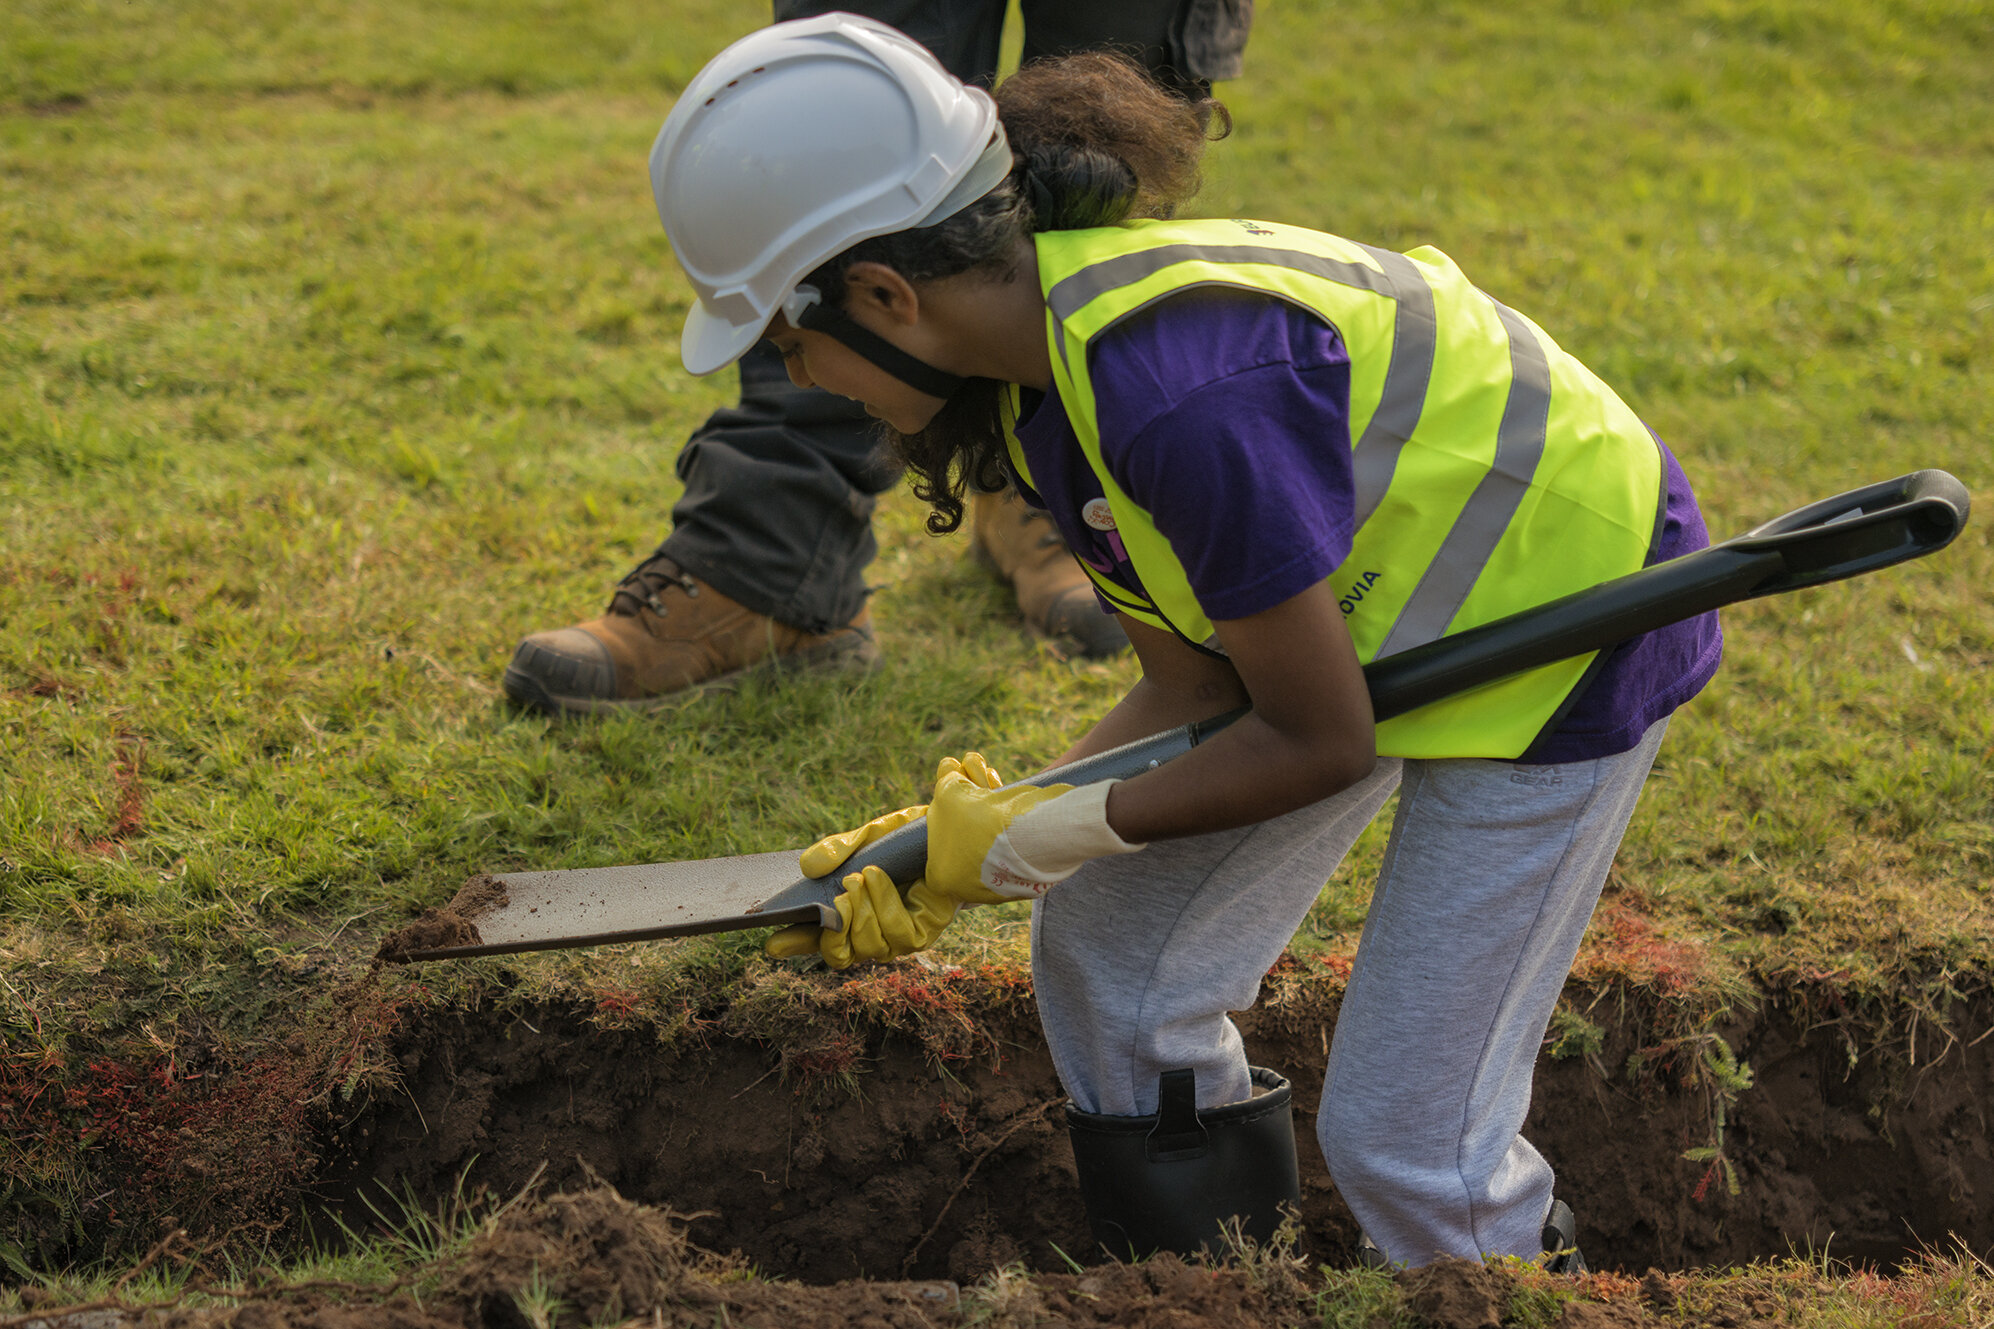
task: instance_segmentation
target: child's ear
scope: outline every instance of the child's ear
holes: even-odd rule
[[[918,315],[920,307],[919,296],[909,281],[893,268],[885,264],[867,261],[853,264],[845,273],[848,288],[869,306],[899,321],[910,322]]]

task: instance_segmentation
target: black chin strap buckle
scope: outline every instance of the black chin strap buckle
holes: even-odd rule
[[[819,301],[806,307],[796,319],[798,326],[831,336],[888,374],[927,395],[947,401],[967,380],[963,377],[943,371],[916,358],[863,327],[842,310],[831,308]]]

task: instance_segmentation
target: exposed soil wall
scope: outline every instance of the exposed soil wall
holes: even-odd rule
[[[363,1192],[445,1196],[465,1178],[504,1195],[545,1167],[544,1185],[569,1190],[601,1178],[635,1201],[701,1213],[690,1234],[703,1248],[742,1251],[765,1273],[820,1283],[852,1278],[973,1280],[1012,1260],[1055,1272],[1089,1249],[1050,1063],[1028,1018],[998,1031],[1002,1060],[936,1071],[911,1041],[882,1037],[851,1075],[783,1076],[776,1049],[719,1036],[703,1047],[664,1050],[647,1031],[604,1032],[573,1012],[533,1010],[412,1017],[395,1037],[403,1085],[363,1105],[324,1145],[330,1166],[317,1191],[330,1207],[364,1223]],[[1577,1208],[1582,1246],[1595,1267],[1686,1268],[1825,1249],[1840,1259],[1887,1262],[1956,1234],[1978,1252],[1994,1251],[1994,1163],[1985,1104],[1994,1099],[1994,1040],[1973,1041],[1994,1025],[1994,1005],[1955,1009],[1949,1036],[1928,1031],[1921,1061],[1906,1048],[1854,1057],[1834,1027],[1807,1023],[1777,1006],[1722,1032],[1757,1077],[1729,1109],[1722,1139],[1739,1190],[1731,1195],[1724,1166],[1681,1156],[1714,1140],[1709,1089],[1602,1075],[1636,1049],[1613,1030],[1595,1057],[1542,1061],[1528,1133],[1560,1171],[1561,1191]],[[1291,1003],[1239,1017],[1252,1058],[1292,1076],[1302,1153],[1306,1255],[1328,1263],[1348,1263],[1358,1235],[1313,1146],[1312,1116],[1334,1010]]]

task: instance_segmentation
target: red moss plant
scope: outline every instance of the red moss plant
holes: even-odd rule
[[[604,984],[587,988],[585,992],[590,1004],[588,1020],[596,1028],[620,1032],[648,1026],[664,1046],[678,1045],[682,1040],[703,1048],[709,1033],[720,1021],[704,1013],[698,999],[669,991],[661,993],[638,988]]]
[[[1639,1301],[1642,1291],[1642,1280],[1620,1271],[1594,1271],[1578,1275],[1549,1273],[1533,1260],[1512,1259],[1501,1262],[1501,1270],[1512,1278],[1517,1289],[1569,1295],[1576,1294],[1577,1299],[1601,1303]]]
[[[117,755],[112,764],[111,771],[116,798],[116,811],[113,821],[103,836],[84,841],[80,830],[70,832],[67,838],[77,851],[100,856],[116,852],[131,838],[143,830],[145,791],[142,775],[142,760],[145,744],[145,736],[129,731],[120,731],[117,742]]]
[[[1651,988],[1664,998],[1679,999],[1690,995],[1702,986],[1710,970],[1706,950],[1690,942],[1668,940],[1659,933],[1652,919],[1626,903],[1616,902],[1602,908],[1583,946],[1572,976],[1583,981],[1612,978]]]
[[[1348,984],[1353,962],[1350,956],[1334,951],[1305,956],[1284,954],[1269,970],[1263,979],[1256,1008],[1269,1014],[1280,1013],[1279,1018],[1326,1021]]]
[[[125,644],[120,626],[139,599],[140,581],[137,569],[128,567],[117,572],[114,587],[97,601],[97,621],[90,626],[89,634],[93,650],[102,657],[115,663],[123,663]],[[84,574],[82,581],[85,586],[96,586],[102,583],[100,575],[94,572]]]
[[[968,966],[933,967],[904,963],[871,967],[852,975],[834,991],[833,1007],[849,1021],[914,1036],[931,1059],[943,1064],[960,1064],[980,1055],[997,1056],[1001,1041],[987,1025],[991,1017],[1016,1002],[1029,987],[1029,976],[1009,968],[980,963]]]
[[[600,1026],[612,1029],[626,1028],[638,1022],[641,994],[633,990],[621,989],[603,989],[594,994],[595,1003],[594,1022]]]
[[[1340,954],[1323,954],[1315,957],[1316,962],[1325,969],[1341,984],[1347,985],[1354,968],[1354,957]]]
[[[821,1037],[799,1045],[785,1046],[781,1051],[779,1065],[785,1080],[793,1077],[804,1081],[806,1088],[815,1082],[834,1080],[849,1087],[853,1085],[859,1067],[866,1057],[866,1048],[863,1042],[848,1030],[825,1030]]]
[[[172,1048],[143,1058],[93,1057],[65,1078],[60,1057],[15,1056],[0,1061],[0,1133],[39,1142],[39,1154],[101,1192],[89,1200],[73,1197],[75,1223],[107,1251],[119,1248],[123,1231],[150,1242],[159,1227],[182,1228],[218,1242],[246,1232],[269,1234],[284,1222],[296,1193],[318,1164],[312,1145],[314,1112],[363,1073],[367,1050],[383,1043],[416,990],[389,996],[365,978],[335,993],[331,1010],[313,1016],[284,1043],[234,1064],[220,1052],[201,1070],[188,1070]]]
[[[1030,977],[1021,966],[980,962],[943,966],[912,959],[836,972],[801,972],[785,965],[753,966],[723,1012],[690,1025],[697,1034],[716,1027],[780,1050],[778,1068],[786,1079],[800,1079],[807,1090],[835,1081],[850,1089],[883,1034],[911,1039],[938,1069],[986,1055],[996,1065],[1012,1021],[1030,1016]]]

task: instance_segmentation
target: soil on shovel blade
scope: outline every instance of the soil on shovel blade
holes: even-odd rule
[[[446,1197],[466,1185],[510,1195],[544,1167],[541,1187],[558,1191],[608,1183],[629,1199],[691,1215],[689,1239],[709,1251],[738,1251],[762,1273],[819,1285],[854,1279],[976,1281],[1009,1264],[1059,1274],[1071,1257],[1093,1264],[1051,1064],[1028,1014],[996,1034],[1002,1058],[936,1068],[913,1042],[882,1035],[858,1057],[814,1060],[747,1040],[715,1035],[704,1046],[662,1050],[648,1031],[603,1031],[579,1012],[515,1009],[428,1017],[398,1034],[402,1092],[381,1096],[326,1144],[332,1167],[316,1189],[352,1224],[369,1222],[362,1196]],[[1976,1253],[1994,1251],[1994,1163],[1984,1106],[1994,1099],[1994,1040],[1974,1040],[1994,1024],[1994,1004],[1980,999],[1951,1023],[1954,1039],[1934,1061],[1856,1057],[1836,1030],[1771,1008],[1723,1033],[1757,1078],[1726,1110],[1721,1159],[1684,1157],[1714,1141],[1710,1092],[1603,1075],[1636,1048],[1616,1033],[1594,1057],[1541,1061],[1528,1133],[1559,1172],[1559,1194],[1577,1209],[1581,1245],[1594,1269],[1685,1269],[1829,1250],[1839,1259],[1888,1265],[1954,1234]],[[1303,1257],[1333,1266],[1353,1263],[1358,1232],[1313,1146],[1313,1119],[1334,1007],[1291,1003],[1238,1016],[1251,1058],[1291,1076],[1303,1169]]]
[[[505,886],[493,876],[482,874],[471,877],[446,905],[426,909],[412,922],[384,936],[376,953],[376,962],[406,963],[411,953],[482,944],[483,939],[476,924],[476,919],[491,909],[510,903]]]

